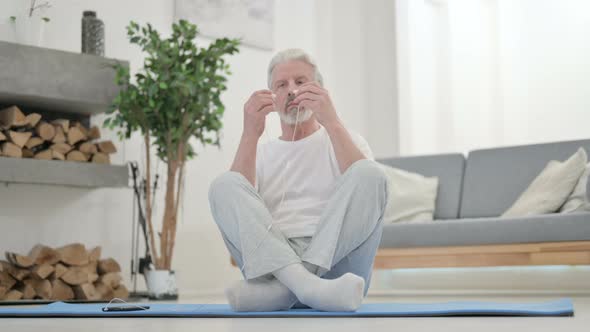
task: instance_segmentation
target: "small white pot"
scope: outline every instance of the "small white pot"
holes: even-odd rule
[[[175,275],[174,271],[166,270],[146,270],[144,273],[150,298],[153,299],[178,299],[178,292]]]
[[[35,15],[32,17],[25,16],[21,17],[17,17],[16,22],[12,23],[14,24],[15,42],[22,44],[34,46],[42,46],[44,39],[44,30],[47,23],[43,21],[41,17]]]

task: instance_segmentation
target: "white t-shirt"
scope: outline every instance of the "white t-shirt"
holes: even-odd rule
[[[298,141],[286,141],[276,138],[268,142],[258,145],[256,167],[256,181],[255,186],[273,217],[274,227],[278,227],[287,238],[310,236],[314,234],[323,211],[332,194],[334,183],[341,174],[330,138],[325,128],[321,127],[317,131]],[[373,159],[372,151],[365,140],[359,135],[349,131],[354,142],[367,158]],[[284,191],[284,197],[281,205],[281,200]]]

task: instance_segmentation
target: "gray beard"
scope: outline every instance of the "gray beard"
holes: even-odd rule
[[[296,121],[299,124],[306,121],[310,119],[313,114],[312,110],[306,109],[300,109],[298,118],[297,115],[297,107],[293,107],[285,112],[278,112],[280,119],[286,124],[291,125],[295,125]]]

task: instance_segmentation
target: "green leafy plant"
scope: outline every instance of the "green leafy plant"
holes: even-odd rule
[[[109,117],[104,121],[104,126],[113,129],[117,128],[120,139],[129,138],[133,132],[140,131],[144,140],[146,152],[146,221],[150,238],[151,255],[156,269],[170,270],[175,242],[178,207],[180,200],[185,162],[196,156],[195,148],[190,140],[195,139],[202,145],[220,145],[219,133],[222,126],[221,118],[224,112],[224,106],[220,98],[221,93],[226,90],[226,75],[230,75],[229,66],[225,61],[224,57],[238,52],[239,40],[224,38],[214,40],[206,47],[197,47],[195,41],[198,31],[196,26],[184,20],[172,24],[172,35],[168,38],[164,38],[149,24],[141,27],[133,21],[126,29],[130,43],[139,45],[146,54],[142,68],[135,74],[133,83],[128,68],[119,64],[115,65],[117,83],[121,89],[108,112]],[[152,210],[150,192],[150,148],[153,144],[156,148],[158,157],[167,164],[167,173],[164,214],[159,239],[159,253],[156,247],[152,217]]]

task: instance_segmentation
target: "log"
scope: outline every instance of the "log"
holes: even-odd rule
[[[34,263],[34,260],[27,256],[17,255],[19,254],[8,252],[6,252],[5,255],[6,259],[12,264],[19,267],[23,268],[27,268],[31,267]]]
[[[87,142],[83,142],[78,146],[78,150],[86,154],[94,154],[98,152],[98,149],[95,144]]]
[[[73,145],[83,140],[87,139],[86,135],[77,127],[71,127],[67,133],[67,140],[69,144]]]
[[[91,140],[93,140],[101,138],[100,130],[99,127],[95,126],[92,126],[89,131],[87,137]]]
[[[97,146],[99,151],[108,154],[112,154],[117,152],[117,150],[115,146],[112,142],[113,141],[104,141],[102,142],[96,143]]]
[[[5,141],[7,139],[5,135],[0,131],[0,141]]]
[[[50,150],[51,149],[60,153],[64,155],[71,151],[72,150],[72,146],[66,143],[55,143],[50,146]]]
[[[66,137],[62,127],[60,126],[56,126],[54,125],[55,132],[55,136],[51,139],[51,142],[56,143],[65,143],[66,141]]]
[[[10,130],[12,131],[8,131],[8,137],[9,141],[21,148],[23,148],[29,139],[31,138],[32,134],[31,132],[20,132],[14,131]]]
[[[27,124],[26,117],[22,112],[17,106],[11,106],[11,107],[0,110],[0,124],[6,128],[25,126]]]
[[[56,131],[54,126],[48,123],[41,121],[35,128],[35,133],[45,141],[52,141],[56,134]]]
[[[51,265],[47,264],[40,264],[42,265],[38,265],[33,268],[33,274],[40,279],[46,279],[50,274],[54,272],[55,268]]]
[[[35,264],[39,265],[46,264],[53,265],[57,264],[60,260],[60,255],[58,251],[50,247],[41,244],[37,244],[30,251],[28,256]]]
[[[16,283],[17,281],[11,276],[10,276],[8,272],[4,271],[3,271],[1,272],[0,273],[0,286],[3,286],[7,288],[7,289],[11,289]]]
[[[36,155],[35,154],[32,150],[27,148],[23,148],[22,151],[22,158],[32,158]]]
[[[88,253],[84,245],[79,243],[74,243],[61,247],[57,249],[61,257],[61,261],[71,266],[81,266],[89,264]]]
[[[96,282],[99,278],[100,276],[96,273],[89,273],[88,276],[88,280],[91,284],[92,283]]]
[[[24,284],[33,287],[33,288],[38,296],[45,300],[51,299],[53,290],[52,285],[50,281],[45,279],[27,279],[23,281]]]
[[[53,281],[52,282],[53,291],[52,298],[53,300],[57,300],[62,301],[71,300],[75,298],[75,295],[73,289],[68,285],[61,280],[57,279]]]
[[[89,130],[82,124],[80,122],[76,121],[72,123],[71,124],[70,128],[74,127],[79,129],[86,138],[84,139],[88,139]]]
[[[20,147],[13,143],[9,142],[3,142],[2,145],[2,155],[4,156],[18,158],[22,158],[22,150]]]
[[[102,283],[112,288],[113,289],[115,289],[121,285],[122,279],[120,273],[112,272],[99,276],[97,283],[98,282]]]
[[[27,115],[26,114],[26,119],[27,125],[29,128],[33,128],[38,124],[42,117],[40,114],[36,113],[31,113]]]
[[[64,133],[68,133],[70,125],[70,121],[66,119],[57,119],[50,122],[55,126],[59,126],[62,128],[63,132]]]
[[[23,284],[15,288],[17,290],[23,294],[22,299],[30,300],[31,299],[35,299],[33,298],[37,295],[35,289],[29,284]]]
[[[19,268],[6,261],[0,261],[0,263],[2,266],[4,271],[6,272],[16,280],[21,281],[30,275],[30,271],[27,269]]]
[[[87,162],[88,160],[88,156],[85,154],[81,152],[76,150],[71,150],[66,156],[66,160],[71,161],[83,162]]]
[[[65,161],[65,156],[61,153],[57,151],[53,150],[51,150],[52,152],[52,159],[56,160],[60,160]]]
[[[117,261],[112,258],[108,258],[106,259],[100,260],[98,264],[98,270],[99,274],[104,274],[114,272],[121,272],[121,270],[120,266]]]
[[[93,285],[94,284],[86,283],[84,284],[73,287],[74,292],[77,299],[88,300],[99,300],[100,296]]]
[[[98,262],[94,261],[95,262],[90,262],[90,263],[81,267],[83,268],[87,271],[88,277],[88,281],[91,283],[93,283],[98,280],[99,276],[97,273],[97,268]]]
[[[80,285],[87,283],[88,283],[88,273],[86,269],[79,267],[71,267],[67,269],[67,271],[61,276],[61,280],[62,280],[68,284],[73,286]]]
[[[21,292],[15,289],[11,289],[13,290],[8,291],[3,298],[4,301],[16,301],[22,299],[23,295]]]
[[[97,262],[100,260],[101,254],[101,248],[102,247],[98,246],[89,251],[89,260],[92,264],[92,262]]]
[[[57,263],[54,268],[54,274],[55,278],[61,278],[68,270],[68,268],[62,264],[61,263]]]
[[[108,154],[104,154],[104,153],[99,152],[94,154],[93,155],[91,161],[94,163],[106,164],[110,164],[110,158]]]
[[[35,153],[34,158],[34,159],[45,160],[52,160],[53,158],[53,154],[51,149],[47,149],[45,150],[40,151],[42,152]]]
[[[126,287],[122,284],[118,287],[119,288],[114,289],[114,295],[117,299],[118,298],[125,300],[128,299],[129,295],[129,293]]]
[[[95,288],[100,297],[100,299],[109,301],[113,299],[115,297],[114,292],[112,288],[102,283],[98,282],[95,284]]]
[[[97,261],[93,261],[95,262],[89,260],[89,264],[82,266],[81,267],[87,270],[88,273],[97,273],[98,267],[98,263]]]
[[[29,138],[25,145],[26,148],[31,149],[40,145],[43,144],[44,140],[42,138],[35,136],[30,138]]]
[[[0,284],[0,300],[2,300],[7,292],[8,292],[8,288],[4,286],[1,286]]]

